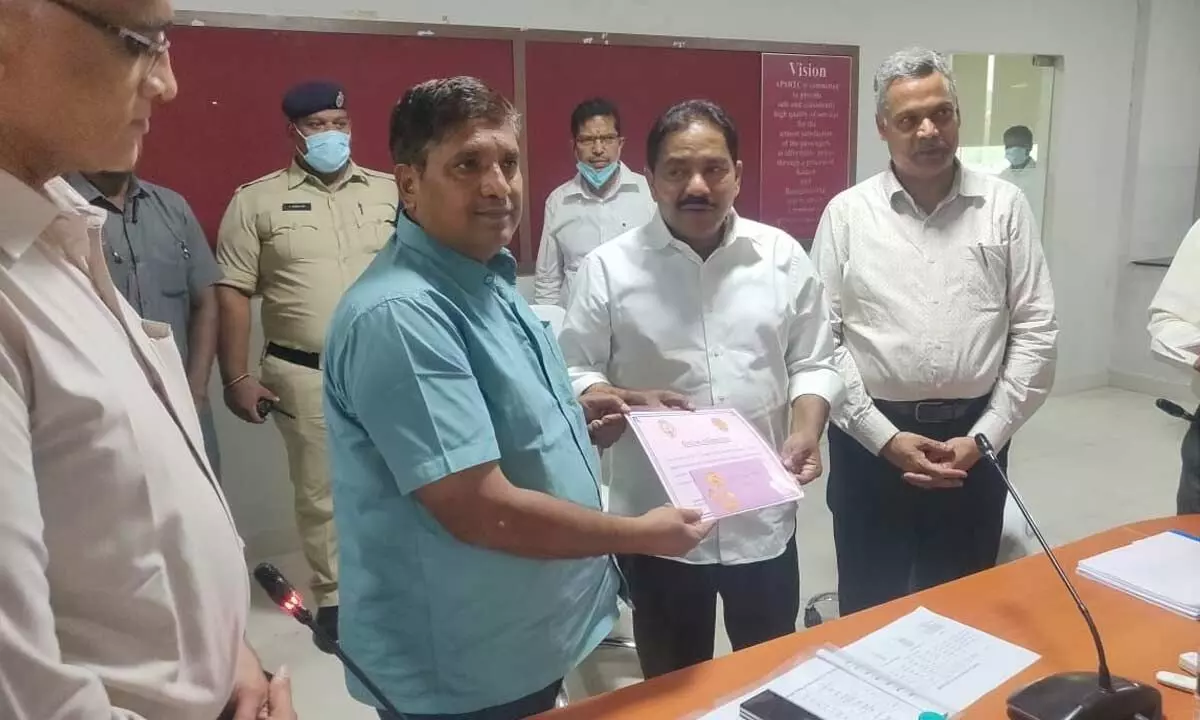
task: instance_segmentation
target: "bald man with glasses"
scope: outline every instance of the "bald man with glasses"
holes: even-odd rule
[[[153,110],[177,94],[164,31],[173,16],[168,0],[0,0],[0,718],[7,720],[72,720],[158,718],[209,720],[216,718],[293,720],[286,671],[268,688],[260,663],[244,640],[250,590],[240,540],[204,449],[201,430],[177,346],[166,324],[143,320],[119,294],[107,269],[102,237],[105,214],[73,190],[61,174],[134,167]]]

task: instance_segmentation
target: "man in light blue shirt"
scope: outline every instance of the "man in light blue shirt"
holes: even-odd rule
[[[522,189],[516,112],[508,101],[472,77],[424,82],[408,91],[392,113],[391,142],[402,205],[395,236],[342,299],[331,324],[324,357],[325,401],[333,474],[335,520],[341,539],[341,641],[403,714],[479,720],[509,720],[551,709],[563,676],[590,653],[611,628],[620,579],[611,554],[634,553],[681,555],[695,546],[708,530],[696,513],[663,507],[633,519],[600,513],[595,441],[611,440],[622,426],[620,401],[609,395],[585,410],[575,398],[556,341],[515,290],[515,261],[507,250],[521,216]],[[374,702],[351,677],[350,692],[363,702]]]

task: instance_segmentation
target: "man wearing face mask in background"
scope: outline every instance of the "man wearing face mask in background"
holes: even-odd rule
[[[131,170],[93,173],[72,173],[64,177],[91,205],[107,211],[103,232],[106,264],[117,288],[142,318],[169,324],[187,372],[188,383],[201,423],[206,452],[215,473],[220,477],[219,456],[208,393],[209,379],[215,357],[218,329],[218,314],[214,284],[222,277],[203,231],[187,201],[180,194],[137,178]]]
[[[546,202],[541,240],[536,265],[534,303],[566,307],[573,278],[584,257],[601,244],[627,231],[647,223],[653,216],[655,208],[646,179],[619,161],[624,142],[618,109],[611,101],[596,97],[579,104],[571,115],[571,129],[578,174],[552,192]]]
[[[1000,172],[999,177],[1016,185],[1021,189],[1033,210],[1035,218],[1040,225],[1045,191],[1045,174],[1031,154],[1034,146],[1033,132],[1027,127],[1020,124],[1007,129],[1004,134],[1005,156],[1008,166]]]
[[[275,419],[286,447],[295,495],[296,519],[306,558],[314,574],[310,582],[319,607],[317,620],[333,638],[337,632],[337,547],[328,470],[319,355],[330,318],[340,297],[392,235],[397,208],[397,191],[390,175],[359,167],[350,160],[351,123],[342,86],[329,82],[306,82],[290,89],[281,103],[296,152],[290,166],[244,186],[235,193],[220,226],[217,260],[225,275],[217,290],[221,321],[219,361],[227,406],[241,419],[256,424],[266,420],[257,407],[262,400],[279,403]],[[249,370],[250,298],[262,296],[262,324],[265,341],[260,379]]]

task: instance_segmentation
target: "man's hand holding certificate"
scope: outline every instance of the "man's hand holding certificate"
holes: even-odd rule
[[[814,448],[784,447],[785,457],[795,457],[798,467],[786,468],[774,450],[737,411],[726,409],[704,409],[695,411],[661,410],[633,411],[628,421],[656,472],[674,506],[698,510],[704,520],[714,520],[799,500],[804,495],[798,484],[811,481],[820,475],[820,462]]]

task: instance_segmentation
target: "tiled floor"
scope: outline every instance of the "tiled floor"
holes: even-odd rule
[[[1051,399],[1013,442],[1011,474],[1051,542],[1058,544],[1131,521],[1171,514],[1178,469],[1178,448],[1185,426],[1154,409],[1152,398],[1114,389],[1105,389]],[[285,662],[292,669],[296,707],[304,720],[369,720],[376,717],[372,711],[350,699],[345,691],[342,671],[335,660],[314,650],[305,629],[275,611],[259,592],[252,612],[249,635],[269,670]],[[830,517],[824,503],[824,487],[820,481],[812,486],[800,512],[800,541],[804,596],[835,588],[836,580]],[[636,663],[625,650],[599,650],[567,684],[574,698],[638,681]],[[305,577],[302,557],[295,555],[272,559],[297,583]],[[723,629],[718,627],[717,640],[720,653],[729,652]],[[1185,394],[1174,400],[1193,402]]]

